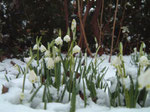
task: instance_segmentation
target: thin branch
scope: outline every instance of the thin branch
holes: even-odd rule
[[[78,0],[78,13],[80,22],[81,30],[83,34],[84,40],[85,45],[87,49],[87,53],[92,57],[93,57],[91,52],[88,46],[88,45],[85,32],[82,20],[81,13],[80,5],[80,1]]]
[[[113,50],[113,46],[114,36],[115,26],[116,22],[116,18],[118,10],[118,1],[120,0],[116,0],[116,6],[114,18],[113,27],[112,36],[111,45],[111,49],[110,53],[109,62],[111,62],[111,58]]]

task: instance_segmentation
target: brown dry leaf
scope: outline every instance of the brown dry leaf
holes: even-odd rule
[[[4,94],[8,92],[9,88],[7,88],[7,87],[3,85],[2,92],[2,94]]]
[[[16,63],[12,61],[10,63],[14,66]]]

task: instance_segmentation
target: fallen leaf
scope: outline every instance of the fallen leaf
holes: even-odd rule
[[[7,87],[3,85],[2,90],[2,94],[4,94],[8,92],[9,88],[7,88]]]
[[[16,63],[12,61],[10,63],[14,66]]]

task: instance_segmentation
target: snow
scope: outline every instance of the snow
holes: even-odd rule
[[[17,59],[5,59],[4,61],[0,62],[0,112],[69,112],[70,106],[70,102],[68,103],[67,104],[69,93],[66,92],[63,100],[62,102],[64,103],[55,103],[57,102],[49,103],[47,105],[47,110],[44,110],[43,107],[44,104],[41,101],[40,97],[42,97],[42,92],[44,88],[44,87],[41,88],[32,102],[28,102],[31,96],[30,91],[31,93],[32,85],[29,81],[30,80],[26,80],[25,86],[25,90],[24,92],[25,98],[22,103],[21,105],[20,102],[20,95],[22,90],[23,76],[24,75],[19,76],[16,80],[16,76],[18,73],[14,66],[11,62],[13,62],[17,64],[22,67],[25,67],[26,65],[25,63]],[[150,99],[150,92],[147,99],[146,104],[147,107],[143,108],[139,108],[131,109],[123,107],[119,107],[115,108],[109,106],[109,97],[103,90],[99,89],[97,91],[97,99],[98,97],[97,104],[96,104],[90,100],[89,98],[87,102],[88,104],[85,108],[84,105],[84,101],[77,94],[76,108],[76,112],[121,112],[149,112],[150,110]],[[112,93],[116,87],[117,84],[115,78],[114,79],[115,73],[115,68],[109,63],[108,62],[109,56],[107,55],[103,55],[99,58],[104,59],[104,60],[102,64],[100,64],[100,69],[104,68],[102,67],[106,67],[109,69],[104,77],[105,81],[109,81],[114,84],[110,87]],[[130,56],[124,56],[125,65],[127,65],[126,68],[128,68],[126,72],[134,78],[136,77],[137,70],[135,66],[133,66],[130,62],[131,59]],[[4,85],[9,88],[8,92],[4,94],[2,94],[2,85]],[[55,97],[59,97],[57,95],[57,91],[55,88],[51,87],[52,91],[51,92],[52,95],[55,95]],[[6,81],[5,76],[6,74],[7,78],[8,76],[9,82]],[[87,63],[89,63],[91,59],[89,57]],[[83,84],[80,89],[81,89],[83,93]],[[64,86],[63,86],[59,89],[64,90]],[[115,57],[116,56],[112,56],[112,61]],[[126,80],[125,83],[128,83],[129,80]],[[86,93],[89,93],[88,89],[87,91],[86,89]],[[108,106],[106,108],[105,104],[106,105]],[[27,73],[27,77],[28,79],[28,75]],[[83,80],[80,81],[83,82]]]

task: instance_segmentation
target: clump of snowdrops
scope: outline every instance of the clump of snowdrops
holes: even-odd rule
[[[123,47],[121,42],[120,44],[120,52],[116,58],[112,61],[112,65],[116,68],[116,80],[112,81],[111,86],[109,89],[110,102],[112,106],[125,106],[129,108],[134,108],[138,106],[143,107],[144,107],[147,96],[147,94],[150,89],[150,67],[149,69],[150,62],[147,57],[146,52],[145,54],[144,50],[146,46],[143,42],[141,45],[140,50],[141,51],[137,52],[136,48],[135,48],[131,58],[132,58],[132,64],[134,64],[135,65],[137,69],[137,73],[136,75],[129,72],[127,72],[124,62],[123,57]],[[111,88],[115,88],[116,89],[111,89]]]
[[[20,95],[20,99],[21,103],[24,99],[25,80],[26,82],[27,78],[32,83],[33,87],[33,88],[30,93],[31,95],[29,102],[32,102],[37,96],[38,92],[42,90],[43,94],[41,98],[43,103],[44,103],[44,109],[48,108],[47,107],[47,103],[52,102],[70,103],[71,107],[69,112],[75,112],[76,106],[76,100],[77,96],[81,98],[83,100],[84,106],[88,105],[89,101],[92,101],[96,103],[102,104],[106,104],[107,102],[104,98],[99,96],[98,92],[101,91],[104,95],[107,87],[107,83],[103,80],[103,78],[107,70],[105,66],[100,72],[98,66],[102,63],[103,60],[98,59],[97,56],[97,51],[95,56],[96,57],[92,59],[90,63],[88,63],[87,58],[88,58],[86,53],[83,54],[80,47],[77,45],[76,40],[76,22],[74,19],[72,22],[71,29],[73,36],[71,39],[70,34],[70,30],[68,29],[67,35],[62,39],[61,35],[61,31],[59,31],[59,36],[45,46],[41,43],[41,37],[36,39],[36,43],[33,47],[33,49],[30,49],[30,56],[23,59],[26,63],[26,68],[22,69],[22,68],[18,68],[19,72],[20,71],[17,77],[18,78],[21,72],[24,74],[24,78],[23,83],[22,92]],[[62,54],[61,51],[62,46],[63,48],[63,43],[67,43],[68,45],[68,50],[67,54]],[[104,99],[101,101],[100,97]],[[28,78],[27,74],[29,74]]]

